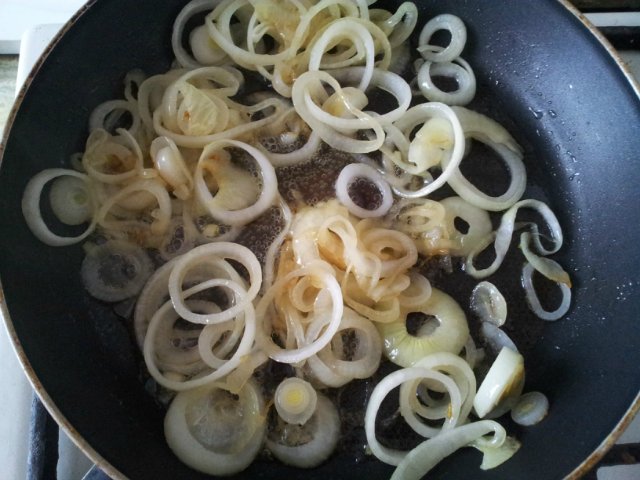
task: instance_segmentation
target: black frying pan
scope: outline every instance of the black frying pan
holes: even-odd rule
[[[574,280],[574,304],[567,318],[544,326],[527,352],[527,388],[547,391],[552,405],[548,418],[536,427],[516,432],[524,445],[514,458],[494,471],[480,472],[478,453],[467,448],[442,463],[429,478],[553,479],[582,474],[602,455],[637,409],[640,380],[639,275],[640,201],[640,103],[637,92],[602,43],[564,3],[552,0],[420,1],[421,20],[446,11],[460,16],[468,26],[470,38],[464,56],[474,66],[482,96],[476,107],[499,116],[525,146],[531,193],[548,200],[562,223],[567,240],[558,260],[569,269]],[[100,102],[120,95],[123,73],[138,67],[151,74],[167,70],[171,60],[169,40],[172,21],[184,2],[180,0],[94,1],[64,29],[21,93],[5,133],[0,181],[0,276],[4,293],[3,311],[11,335],[30,378],[51,413],[88,455],[112,476],[136,479],[203,478],[179,462],[165,444],[162,431],[162,414],[139,382],[139,361],[126,327],[110,308],[89,298],[80,286],[81,247],[48,248],[34,238],[23,221],[19,203],[27,180],[44,167],[65,166],[70,154],[81,149],[86,138],[88,113]],[[293,470],[274,463],[254,463],[241,478],[387,478],[392,469],[376,461],[353,462],[352,458],[338,453],[331,461],[310,472]]]

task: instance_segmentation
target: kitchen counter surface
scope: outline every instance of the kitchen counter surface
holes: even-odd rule
[[[3,130],[8,116],[12,106],[15,94],[17,69],[18,67],[18,56],[10,56],[0,55],[0,132]]]

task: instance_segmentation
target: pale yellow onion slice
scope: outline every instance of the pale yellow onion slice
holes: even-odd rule
[[[343,317],[339,328],[332,342],[321,350],[315,355],[307,359],[308,368],[313,376],[327,386],[337,388],[356,378],[367,378],[374,374],[379,366],[382,353],[382,343],[378,331],[372,323],[349,308],[345,308]],[[354,333],[356,345],[353,358],[349,360],[343,358],[341,333],[349,330]],[[306,333],[309,338],[314,338],[319,334],[318,329],[319,324],[313,324]]]
[[[417,381],[412,384],[406,383],[402,385],[400,393],[401,401],[401,412],[406,421],[411,425],[414,430],[424,436],[429,436],[419,429],[429,427],[417,419],[417,415],[427,419],[445,419],[445,426],[457,425],[466,422],[473,405],[473,400],[476,394],[476,377],[468,362],[457,355],[447,352],[439,352],[427,356],[416,362],[414,366],[427,368],[444,373],[452,378],[458,388],[462,400],[458,418],[453,418],[450,414],[449,397],[435,402],[422,392],[420,387],[430,388],[434,386],[428,382],[422,382]]]
[[[460,56],[465,46],[467,38],[467,33],[465,23],[458,17],[451,14],[441,14],[432,18],[423,26],[418,39],[418,52],[427,60],[434,62],[450,62]],[[451,35],[451,39],[448,45],[444,48],[429,44],[430,39],[436,32],[442,30],[447,30]]]
[[[40,207],[40,199],[45,185],[50,181],[59,177],[65,176],[69,176],[77,178],[86,183],[90,182],[88,176],[75,170],[61,169],[44,169],[32,177],[27,184],[24,191],[21,204],[22,212],[28,227],[37,238],[44,243],[51,246],[68,246],[82,241],[94,231],[97,222],[95,216],[92,219],[86,230],[79,235],[70,237],[59,236],[51,231],[44,221]]]
[[[427,440],[408,453],[398,465],[391,478],[393,480],[418,480],[422,478],[443,459],[452,454],[460,448],[468,446],[490,432],[494,432],[493,440],[500,446],[505,442],[506,436],[504,428],[495,421],[483,420],[455,428]]]
[[[535,268],[531,263],[527,262],[523,267],[522,276],[522,282],[525,292],[527,301],[532,311],[540,318],[547,321],[554,321],[559,319],[567,313],[571,305],[571,288],[565,283],[557,283],[561,290],[562,298],[561,304],[553,311],[548,311],[543,308],[538,297],[533,284],[533,275]]]
[[[322,310],[316,313],[321,316],[322,320],[326,319],[326,327],[320,336],[313,339],[308,339],[309,343],[290,349],[282,349],[271,340],[271,332],[265,331],[264,327],[269,325],[269,320],[264,321],[257,337],[258,342],[262,349],[266,351],[271,359],[284,363],[297,363],[310,357],[329,344],[339,327],[343,312],[343,299],[340,287],[329,265],[321,261],[316,261],[293,271],[276,281],[270,289],[266,291],[264,295],[257,304],[256,311],[259,318],[268,318],[272,314],[269,310],[276,295],[295,278],[303,277],[309,275],[315,278],[322,286],[320,292],[326,291],[331,299],[331,308]]]
[[[461,256],[465,256],[480,244],[492,231],[492,224],[488,213],[481,208],[469,203],[460,197],[455,196],[444,199],[440,202],[443,206],[445,210],[445,221],[452,245],[450,251],[452,255]],[[464,233],[459,230],[454,223],[457,218],[462,219],[468,225],[468,230]]]
[[[176,312],[183,318],[195,323],[218,323],[232,319],[249,306],[259,291],[262,280],[262,270],[259,262],[253,252],[244,246],[235,243],[225,242],[215,242],[196,247],[176,260],[169,277],[169,293]],[[249,287],[245,294],[240,296],[236,293],[235,301],[233,305],[219,313],[214,313],[206,315],[193,313],[185,304],[186,294],[183,290],[183,286],[189,271],[195,268],[200,264],[214,258],[234,260],[243,265],[249,273]],[[238,283],[224,278],[218,278],[219,286],[224,286],[236,292]]]
[[[64,175],[53,180],[49,194],[49,201],[54,215],[63,223],[67,225],[78,225],[90,221],[93,215],[92,195],[86,180],[78,177],[68,175]]]
[[[377,325],[382,336],[385,355],[393,362],[404,367],[409,367],[428,354],[444,351],[455,353],[460,352],[464,346],[469,335],[469,329],[464,312],[452,298],[438,289],[433,288],[432,293],[428,301],[421,305],[404,312],[400,320],[392,323],[382,323]],[[439,324],[433,332],[423,335],[413,336],[407,332],[406,315],[412,311],[435,316]]]
[[[484,417],[495,409],[507,403],[515,402],[521,393],[524,382],[524,359],[520,354],[506,347],[503,347],[477,391],[473,404],[476,415],[480,418]]]
[[[358,163],[352,163],[345,166],[341,171],[335,184],[336,195],[340,202],[347,207],[352,214],[360,218],[380,217],[386,215],[393,203],[393,197],[390,186],[383,177],[374,169],[366,164]],[[370,209],[359,205],[354,202],[349,193],[350,186],[360,179],[367,179],[376,186],[382,198],[378,206],[374,208]]]
[[[469,104],[475,96],[477,87],[477,83],[475,75],[471,66],[462,57],[458,57],[449,62],[441,62],[435,63],[428,60],[423,63],[420,67],[417,74],[417,84],[422,94],[427,100],[432,101],[441,102],[451,106],[459,106]],[[439,88],[433,81],[433,77],[443,77],[453,79],[457,84],[457,88],[452,91],[445,91]],[[437,46],[432,48],[436,50]]]
[[[477,284],[472,291],[470,302],[470,309],[484,322],[490,322],[500,327],[506,322],[507,314],[507,303],[504,297],[498,288],[492,282],[484,281]]]
[[[465,140],[464,133],[457,116],[452,109],[443,103],[435,102],[430,102],[417,105],[409,109],[403,117],[395,123],[396,127],[405,133],[405,136],[409,136],[410,132],[418,125],[422,124],[432,117],[439,117],[447,119],[452,125],[454,142],[450,158],[446,166],[442,164],[443,170],[439,177],[416,190],[409,190],[404,188],[394,187],[396,194],[404,198],[414,198],[425,197],[444,185],[457,170],[463,156],[465,149]]]
[[[517,202],[503,214],[498,230],[490,234],[471,251],[465,261],[464,269],[468,274],[477,279],[485,278],[496,272],[502,263],[510,245],[515,227],[515,219],[519,208],[529,208],[537,211],[547,224],[551,234],[552,248],[544,248],[537,234],[532,237],[533,244],[541,255],[549,255],[555,253],[561,248],[563,241],[563,235],[561,227],[553,211],[543,202],[532,199],[525,199]],[[494,242],[495,258],[490,266],[482,269],[477,269],[474,264],[475,257],[491,244]]]
[[[210,475],[223,476],[231,475],[241,472],[254,460],[263,444],[266,428],[264,417],[264,402],[260,389],[252,382],[248,382],[235,398],[217,384],[179,393],[172,402],[165,417],[164,424],[165,437],[170,448],[183,462],[196,470]]]
[[[300,425],[304,425],[311,417],[314,413],[316,409],[318,398],[318,394],[312,385],[301,378],[291,377],[283,380],[276,389],[274,396],[274,404],[277,412],[281,419],[287,423]]]
[[[214,53],[213,45],[208,49],[209,45],[203,46],[195,45],[205,41],[198,32],[196,40],[190,39],[190,45],[193,53],[193,57],[189,54],[183,46],[183,39],[184,29],[188,20],[198,13],[212,10],[218,2],[215,0],[192,0],[186,4],[175,18],[172,29],[171,43],[174,55],[178,63],[183,67],[192,69],[201,67],[205,63],[201,60],[212,60],[217,57],[210,56]],[[204,28],[204,33],[208,35],[208,31],[202,26],[198,28]],[[202,50],[201,56],[196,54]]]
[[[409,452],[394,449],[383,446],[377,439],[375,429],[376,417],[382,403],[387,396],[393,389],[406,382],[417,380],[429,380],[441,383],[446,385],[453,391],[457,388],[454,381],[445,375],[430,369],[422,367],[410,367],[395,371],[382,379],[375,387],[368,402],[365,415],[365,431],[368,445],[374,455],[382,462],[392,465],[399,465],[407,454]]]
[[[173,141],[167,137],[156,137],[150,145],[149,153],[160,176],[172,187],[174,195],[182,200],[188,199],[191,195],[193,187],[193,178],[191,173],[187,167],[181,153]]]
[[[173,309],[172,301],[167,301],[153,316],[149,324],[144,342],[143,351],[146,366],[150,374],[158,383],[166,388],[177,391],[183,391],[209,384],[223,378],[237,368],[242,361],[244,356],[250,353],[255,339],[256,325],[255,311],[251,302],[244,306],[244,332],[240,341],[232,356],[218,368],[210,372],[191,378],[185,378],[175,379],[166,372],[162,373],[157,363],[157,358],[155,350],[155,336],[164,315]],[[242,287],[235,282],[215,279],[203,282],[183,292],[186,298],[206,289],[224,285],[225,287],[230,288],[241,295]]]
[[[303,426],[296,429],[304,434],[299,437],[305,439],[312,437],[309,441],[300,444],[290,445],[280,439],[267,436],[266,445],[272,455],[285,464],[300,468],[314,468],[326,460],[336,448],[340,435],[340,419],[337,409],[329,399],[320,392],[317,396],[317,404],[314,414]]]
[[[220,140],[209,144],[202,152],[194,175],[196,195],[201,203],[215,219],[229,225],[243,225],[257,218],[276,202],[278,194],[278,184],[274,168],[265,155],[259,150],[243,142],[232,140]],[[255,161],[261,176],[261,190],[255,203],[240,209],[230,209],[224,202],[216,201],[217,195],[212,195],[204,180],[202,162],[218,151],[229,147],[233,147],[241,149],[248,153]],[[232,187],[229,185],[219,185],[219,189]]]

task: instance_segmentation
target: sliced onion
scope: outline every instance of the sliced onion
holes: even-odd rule
[[[94,217],[86,230],[80,235],[72,237],[65,237],[54,234],[48,227],[43,219],[40,204],[41,195],[45,185],[50,181],[59,177],[68,176],[74,177],[86,183],[89,181],[88,176],[82,173],[73,170],[61,169],[44,169],[30,179],[25,188],[22,199],[22,212],[28,227],[37,238],[44,243],[51,246],[68,246],[82,241],[94,231],[96,224]]]
[[[466,27],[463,21],[457,16],[450,14],[442,14],[434,17],[425,24],[420,33],[418,41],[418,50],[422,57],[433,62],[450,62],[459,57],[466,43],[467,37]],[[429,44],[429,41],[435,32],[440,30],[447,30],[451,35],[451,39],[449,45],[445,48],[439,47]]]
[[[480,244],[492,231],[492,227],[491,220],[488,213],[483,209],[469,203],[460,197],[447,197],[440,202],[445,210],[445,220],[450,239],[453,243],[450,249],[451,255],[461,256],[465,256]],[[468,230],[464,233],[457,229],[454,221],[458,218],[462,219],[468,226]]]
[[[496,286],[490,282],[484,281],[477,284],[472,291],[470,303],[471,310],[484,322],[490,322],[498,327],[502,326],[506,322],[507,314],[507,304],[505,298]]]
[[[520,354],[507,347],[503,347],[477,391],[473,404],[475,412],[479,418],[483,418],[495,409],[508,404],[512,406],[520,395],[524,382],[524,359]]]
[[[49,198],[52,211],[61,222],[68,225],[78,225],[90,221],[93,216],[92,196],[86,178],[81,178],[74,176],[65,175],[57,178],[52,182]]]
[[[555,311],[548,311],[543,308],[534,287],[532,277],[535,270],[531,263],[527,263],[523,266],[522,277],[522,283],[525,290],[526,298],[529,305],[534,314],[540,318],[547,321],[554,321],[559,319],[567,313],[571,305],[571,289],[566,283],[557,283],[561,290],[562,298],[561,303]]]
[[[440,290],[433,288],[432,293],[428,301],[416,308],[412,308],[404,312],[400,320],[391,323],[377,324],[378,328],[381,333],[385,355],[393,362],[404,367],[410,366],[428,354],[445,351],[458,354],[465,345],[469,332],[465,314],[455,300]],[[428,334],[415,336],[409,334],[407,330],[406,317],[412,311],[420,312],[426,315],[431,315],[435,316],[439,324],[433,332]]]
[[[532,426],[542,421],[547,414],[549,409],[549,399],[542,393],[537,391],[533,391],[521,395],[518,401],[511,411],[511,418],[518,424],[524,426]]]
[[[257,306],[257,313],[260,318],[268,318],[268,312],[275,296],[294,279],[310,275],[322,286],[320,292],[327,292],[331,299],[331,309],[319,312],[321,321],[327,325],[322,334],[315,338],[306,338],[306,343],[292,349],[282,349],[271,340],[271,333],[263,328],[271,322],[265,321],[257,339],[260,345],[269,355],[272,359],[282,363],[297,363],[310,357],[318,352],[328,344],[338,330],[343,313],[343,299],[341,290],[330,266],[324,262],[317,261],[293,271],[276,281],[260,300]]]
[[[183,41],[184,29],[188,20],[198,13],[212,10],[220,2],[216,0],[192,0],[185,5],[175,19],[173,24],[171,41],[173,52],[179,64],[183,67],[191,69],[201,67],[202,64],[189,55],[183,46]]]
[[[282,381],[276,389],[274,396],[274,404],[279,416],[287,423],[300,425],[304,425],[311,417],[315,413],[318,397],[317,392],[310,383],[300,378],[295,377],[291,377]]]
[[[117,240],[111,240],[92,249],[85,257],[82,263],[81,272],[83,283],[88,292],[94,297],[107,302],[117,302],[134,296],[140,292],[153,270],[153,265],[150,258],[144,250],[138,246],[128,242]]]
[[[408,453],[398,465],[390,480],[419,480],[441,461],[462,447],[468,446],[478,439],[489,433],[494,431],[494,438],[500,444],[504,443],[506,436],[504,428],[495,421],[483,420],[455,428],[423,442]]]
[[[450,62],[434,63],[430,61],[426,61],[420,66],[417,76],[417,83],[420,90],[424,97],[430,101],[441,102],[451,106],[455,105],[457,106],[466,105],[472,101],[476,94],[477,82],[472,67],[463,59],[459,57]],[[457,84],[456,90],[450,92],[441,90],[433,81],[433,77],[444,77],[454,79]]]
[[[540,254],[547,255],[555,253],[561,248],[563,241],[562,229],[553,211],[543,202],[531,199],[526,199],[518,202],[503,214],[500,225],[496,231],[490,235],[482,242],[467,256],[464,267],[466,272],[475,278],[485,278],[497,271],[505,257],[510,245],[515,227],[515,219],[519,208],[530,208],[536,210],[543,218],[551,232],[552,248],[548,249],[543,246],[537,234],[532,237],[534,245]],[[478,270],[473,264],[475,257],[494,241],[494,248],[497,256],[489,267]]]
[[[232,319],[249,305],[259,292],[262,280],[262,270],[259,262],[252,251],[241,245],[228,242],[214,242],[196,247],[178,259],[175,264],[169,278],[169,293],[176,312],[184,319],[197,323],[218,323]],[[183,285],[189,271],[212,258],[225,259],[230,259],[238,262],[246,268],[249,274],[249,287],[245,294],[240,297],[237,293],[241,287],[234,280],[218,279],[218,286],[229,288],[236,292],[236,297],[234,305],[219,313],[208,314],[198,314],[191,311],[185,304],[185,298],[186,294],[183,290]]]
[[[353,163],[344,167],[341,171],[335,185],[336,194],[341,203],[347,207],[352,214],[360,218],[380,217],[385,215],[390,209],[393,203],[393,197],[390,186],[382,176],[373,168],[368,165],[360,163]],[[364,208],[354,202],[349,193],[350,186],[361,178],[366,179],[373,183],[379,191],[382,198],[379,206],[373,209]]]
[[[395,194],[405,198],[414,198],[425,197],[444,185],[458,168],[465,150],[465,139],[463,131],[458,118],[451,108],[442,103],[434,102],[430,102],[417,105],[408,110],[401,120],[396,122],[396,127],[404,132],[409,132],[418,125],[434,117],[444,118],[448,120],[452,127],[454,140],[453,149],[447,165],[443,165],[443,170],[439,177],[426,185],[416,190],[409,190],[402,188],[394,187]]]
[[[264,403],[260,389],[252,382],[248,382],[235,398],[220,386],[216,384],[179,393],[172,402],[165,417],[164,426],[165,437],[170,448],[182,462],[199,471],[210,475],[223,476],[231,475],[241,472],[254,460],[263,444],[266,427],[264,420]]]
[[[480,333],[487,347],[496,355],[504,348],[508,348],[516,352],[518,351],[517,347],[504,330],[501,329],[492,322],[482,322]]]
[[[276,200],[278,193],[277,178],[273,167],[265,155],[257,149],[243,142],[232,140],[221,140],[209,144],[202,152],[195,175],[195,182],[196,194],[199,200],[214,218],[228,225],[243,225],[255,219],[273,205]],[[217,205],[216,196],[212,196],[204,180],[202,162],[220,150],[229,147],[235,147],[246,151],[255,161],[260,172],[262,189],[256,202],[248,207],[230,211],[225,205]]]
[[[270,452],[279,460],[285,464],[300,468],[314,468],[326,460],[336,448],[340,434],[340,419],[337,409],[329,399],[323,394],[318,394],[316,410],[310,420],[303,427],[298,427],[303,433],[300,438],[313,437],[308,442],[294,445],[287,445],[285,439],[267,437],[266,445]]]

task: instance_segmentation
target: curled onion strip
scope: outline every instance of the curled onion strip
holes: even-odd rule
[[[307,360],[311,373],[326,386],[333,387],[339,387],[356,378],[369,378],[378,368],[382,352],[382,345],[380,337],[374,325],[369,321],[352,310],[346,308],[341,323],[332,342]],[[353,330],[356,336],[357,345],[350,361],[342,358],[342,349],[341,333],[347,330]],[[308,329],[307,335],[311,338],[316,337],[319,333],[317,323]]]
[[[434,63],[430,61],[425,61],[420,67],[417,74],[417,84],[422,94],[430,101],[435,101],[444,103],[448,105],[465,105],[471,102],[475,96],[476,92],[477,84],[476,78],[472,68],[463,58],[459,57],[452,61],[444,63]],[[456,90],[450,92],[444,91],[437,86],[433,81],[433,77],[444,77],[454,79],[457,84]]]
[[[439,177],[421,188],[413,191],[398,187],[394,187],[395,194],[405,198],[413,198],[424,197],[430,194],[445,184],[457,170],[465,150],[465,137],[460,123],[456,115],[452,109],[444,104],[436,102],[417,105],[408,110],[405,116],[394,124],[401,130],[410,132],[415,126],[425,122],[428,118],[438,117],[447,119],[451,124],[453,132],[454,143],[450,158]]]
[[[422,367],[411,367],[398,370],[386,376],[377,384],[372,393],[368,403],[365,415],[365,429],[368,446],[376,457],[383,462],[392,465],[399,465],[407,454],[408,452],[398,450],[383,446],[376,438],[375,425],[376,416],[384,399],[394,388],[406,382],[417,380],[428,380],[440,383],[449,386],[452,392],[457,389],[455,382],[445,375],[430,369]]]
[[[516,203],[503,214],[500,225],[496,231],[489,235],[470,252],[465,261],[465,272],[477,279],[485,278],[496,272],[502,263],[510,245],[515,227],[516,214],[520,208],[530,208],[536,210],[543,218],[547,224],[551,234],[552,247],[548,249],[543,246],[538,235],[533,235],[532,240],[539,253],[543,255],[549,255],[555,253],[561,248],[563,241],[562,229],[553,211],[543,202],[531,199],[525,199]],[[478,270],[474,265],[475,257],[493,242],[496,257],[489,267]]]
[[[264,153],[248,144],[233,140],[220,140],[210,144],[202,151],[194,177],[196,193],[197,197],[202,204],[215,219],[229,225],[244,225],[254,220],[275,203],[278,194],[277,179],[274,168]],[[256,202],[248,207],[235,210],[229,210],[216,204],[216,197],[212,195],[204,179],[203,161],[213,156],[223,148],[234,147],[244,150],[255,160],[260,172],[262,189]]]
[[[80,179],[88,185],[89,181],[89,177],[82,173],[72,170],[55,168],[43,170],[32,177],[27,184],[24,191],[21,204],[23,215],[28,227],[37,238],[44,243],[51,246],[68,246],[82,241],[94,231],[97,223],[95,215],[92,219],[90,223],[85,231],[79,235],[71,237],[66,237],[57,235],[50,230],[44,221],[40,207],[40,199],[45,185],[52,180],[64,176],[70,176]],[[89,193],[91,189],[87,187]]]
[[[406,455],[398,465],[390,480],[419,480],[442,460],[460,448],[468,446],[490,432],[494,433],[492,441],[500,445],[506,440],[506,433],[504,429],[499,423],[489,420],[483,420],[460,426],[443,433],[422,443]]]
[[[161,372],[156,362],[155,339],[162,319],[166,314],[167,310],[173,309],[172,301],[168,301],[152,316],[144,342],[143,352],[146,366],[151,376],[161,385],[169,389],[177,391],[183,391],[209,384],[224,377],[239,366],[244,356],[250,353],[255,338],[256,328],[256,320],[255,311],[251,302],[243,303],[244,325],[244,331],[241,340],[232,356],[218,368],[209,373],[185,380],[176,380]],[[183,292],[185,298],[209,288],[220,286],[233,289],[237,296],[248,297],[243,295],[244,289],[235,282],[223,279],[214,279],[205,281]]]
[[[178,63],[183,67],[192,69],[201,67],[203,65],[191,56],[185,49],[182,42],[183,41],[184,29],[189,19],[199,13],[212,10],[220,2],[217,0],[192,0],[187,3],[176,17],[173,24],[171,40],[172,49]]]
[[[262,330],[258,336],[258,342],[273,360],[283,363],[298,363],[317,353],[329,343],[339,328],[343,313],[343,299],[340,286],[335,278],[329,265],[321,261],[317,261],[293,271],[276,281],[260,300],[256,308],[257,315],[262,319],[269,315],[268,311],[276,295],[286,286],[290,284],[291,280],[309,275],[313,277],[323,285],[322,291],[326,291],[331,299],[331,311],[316,311],[315,315],[322,314],[322,320],[327,323],[324,331],[316,338],[306,338],[307,343],[292,349],[283,349],[274,343],[269,332]],[[265,324],[270,323],[266,320]]]
[[[522,282],[525,292],[527,301],[534,314],[540,318],[547,321],[556,321],[567,313],[571,304],[571,289],[566,283],[557,283],[561,290],[562,298],[561,302],[557,309],[553,311],[547,311],[542,306],[535,290],[532,277],[535,270],[532,264],[527,262],[523,268],[522,275]]]
[[[253,252],[244,246],[235,243],[225,242],[215,242],[197,247],[177,259],[169,278],[168,290],[175,310],[181,317],[192,322],[208,324],[213,323],[220,323],[232,319],[247,308],[256,296],[260,288],[262,280],[262,272],[260,264]],[[198,314],[191,311],[185,304],[186,292],[182,290],[188,271],[212,258],[229,259],[239,262],[245,267],[249,275],[249,288],[245,294],[237,290],[238,283],[227,279],[219,279],[220,285],[236,291],[236,300],[233,306],[219,313],[205,314]]]
[[[418,50],[424,59],[433,62],[450,62],[459,57],[463,50],[466,43],[467,37],[466,26],[459,17],[451,14],[442,14],[434,17],[426,23],[420,33],[418,41]],[[451,35],[451,39],[449,45],[445,48],[429,44],[429,41],[435,32],[441,30],[447,30]]]
[[[390,186],[382,176],[373,168],[365,164],[359,163],[353,163],[344,167],[341,171],[336,182],[335,187],[337,197],[343,205],[345,205],[352,214],[360,218],[380,217],[385,215],[390,209],[393,203],[393,197]],[[351,197],[349,191],[351,184],[362,178],[368,180],[376,186],[382,198],[377,207],[372,209],[362,207],[354,202]]]
[[[440,202],[445,210],[445,220],[450,239],[452,243],[450,250],[453,255],[465,256],[470,252],[492,232],[492,224],[488,213],[483,209],[469,203],[460,197],[448,197]],[[464,233],[457,229],[455,225],[455,221],[458,217],[468,225],[468,230]]]

